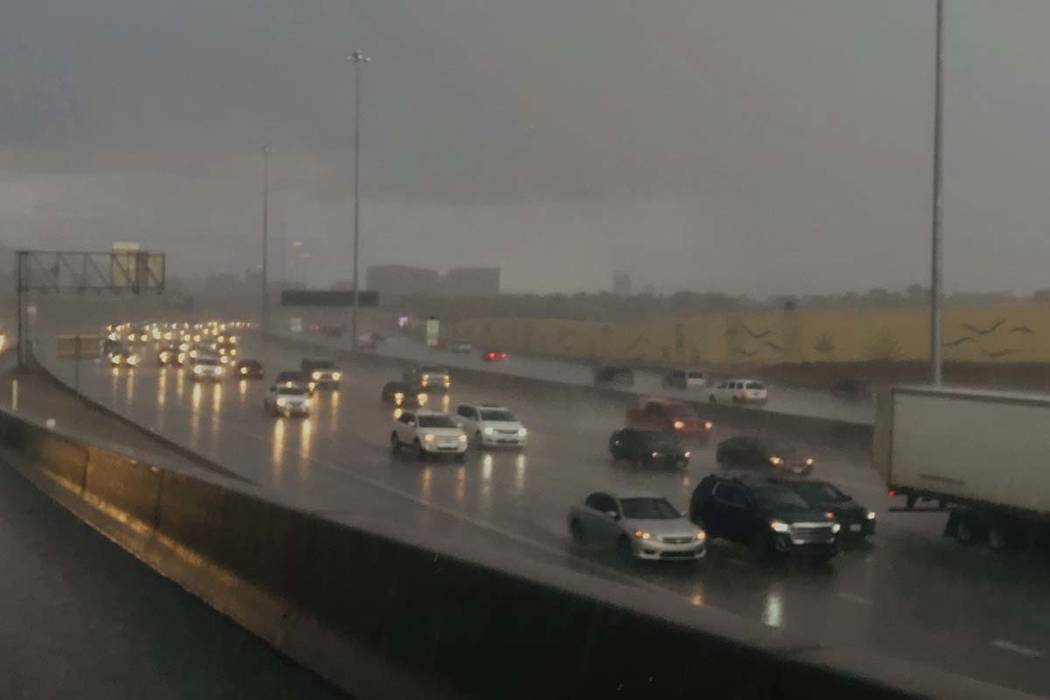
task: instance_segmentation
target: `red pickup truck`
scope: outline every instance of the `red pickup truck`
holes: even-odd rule
[[[641,427],[672,432],[683,436],[687,435],[696,436],[706,440],[713,430],[713,423],[699,416],[691,405],[681,402],[667,399],[651,398],[642,400],[637,407],[628,409],[626,418],[629,425],[633,427]]]

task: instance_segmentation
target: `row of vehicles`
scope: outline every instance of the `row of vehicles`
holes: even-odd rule
[[[671,370],[661,378],[661,386],[666,389],[676,389],[684,391],[695,391],[712,403],[731,403],[764,405],[768,400],[768,389],[764,382],[754,379],[729,379],[710,384],[705,374],[699,370]],[[593,384],[599,387],[632,387],[635,382],[635,374],[631,368],[623,366],[603,365],[594,369]]]
[[[584,546],[614,549],[623,560],[700,560],[705,556],[708,537],[716,537],[746,545],[759,557],[799,555],[816,562],[826,562],[837,554],[840,536],[866,537],[875,533],[875,513],[860,505],[830,482],[811,478],[815,462],[813,456],[793,445],[754,435],[736,435],[718,442],[714,458],[723,471],[704,477],[693,493],[688,512],[680,512],[666,499],[654,494],[618,494],[603,491],[592,493],[569,509],[568,526],[572,540]],[[626,411],[626,427],[613,432],[608,441],[609,452],[614,461],[627,460],[648,467],[686,468],[692,455],[685,441],[707,445],[713,434],[713,423],[698,414],[690,403],[663,398],[648,398]]]

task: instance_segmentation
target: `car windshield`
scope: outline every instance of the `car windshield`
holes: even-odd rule
[[[330,361],[310,361],[303,364],[308,368],[312,370],[326,370],[335,369],[335,364]]]
[[[280,395],[302,395],[306,393],[305,387],[293,386],[279,386],[276,392]]]
[[[214,358],[202,357],[198,357],[194,363],[198,365],[211,366],[219,364],[219,360]]]
[[[704,375],[702,372],[696,371],[691,371],[687,373],[688,379],[702,379]]]
[[[647,519],[652,520],[677,519],[682,517],[676,508],[664,498],[623,498],[621,502],[624,517],[631,519]]]
[[[845,494],[832,484],[825,482],[798,482],[793,485],[794,490],[805,500],[810,503],[833,502],[847,501],[850,497]]]
[[[512,413],[505,409],[482,409],[480,412],[482,421],[499,422],[516,422],[516,419]]]
[[[439,415],[424,414],[418,416],[418,421],[419,427],[428,428],[455,428],[457,426],[449,416],[443,414]]]
[[[787,487],[770,485],[754,488],[754,494],[759,504],[768,509],[784,511],[807,511],[811,507],[796,492]]]
[[[746,382],[745,388],[749,390],[764,390],[765,386],[759,382]]]

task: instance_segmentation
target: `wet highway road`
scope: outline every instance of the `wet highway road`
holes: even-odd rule
[[[274,497],[346,522],[397,531],[462,552],[480,548],[510,557],[527,556],[538,565],[571,566],[638,585],[640,595],[655,587],[679,597],[685,605],[712,606],[829,644],[859,647],[1035,693],[1050,694],[1050,673],[1044,658],[1050,651],[1050,602],[1045,595],[1050,566],[1029,556],[1000,557],[982,549],[964,549],[940,536],[943,514],[887,514],[884,490],[862,456],[827,452],[817,453],[819,474],[834,481],[879,514],[879,532],[870,544],[851,546],[827,568],[761,566],[744,550],[715,541],[704,565],[650,565],[622,569],[609,555],[575,550],[569,539],[564,521],[569,504],[593,490],[660,492],[684,509],[699,478],[714,468],[712,447],[694,446],[694,459],[687,471],[650,470],[610,462],[606,450],[608,434],[623,423],[623,405],[591,403],[585,395],[516,389],[514,395],[502,395],[468,380],[455,381],[450,401],[471,400],[496,401],[511,406],[531,432],[527,452],[471,452],[465,464],[424,462],[390,452],[391,411],[379,403],[380,386],[396,372],[345,366],[344,388],[337,392],[320,392],[311,419],[274,419],[262,411],[265,382],[193,383],[183,371],[156,368],[149,352],[143,368],[115,371],[98,362],[83,365],[83,390],[185,445],[199,450],[258,483]],[[277,370],[298,368],[300,354],[249,338],[241,352],[262,359],[271,378]]]
[[[552,380],[590,387],[593,383],[593,365],[581,361],[512,354],[507,361],[487,363],[481,358],[482,350],[476,347],[471,354],[460,354],[428,348],[414,339],[406,337],[390,337],[380,345],[377,352],[387,356],[463,368],[482,369],[498,373]],[[769,402],[763,407],[751,407],[754,409],[871,424],[874,419],[874,403],[870,400],[851,401],[839,399],[823,391],[766,383],[769,388]],[[708,395],[701,389],[682,390],[662,387],[662,374],[656,371],[636,369],[634,386],[617,389],[633,395],[658,395],[697,401],[707,400]],[[318,335],[307,335],[308,341],[348,349],[350,344],[348,339],[339,339]]]

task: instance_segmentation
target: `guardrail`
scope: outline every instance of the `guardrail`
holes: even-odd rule
[[[116,543],[304,665],[327,677],[359,698],[620,696],[677,697],[703,688],[726,689],[734,698],[897,697],[1006,698],[1025,696],[964,678],[875,656],[861,650],[826,648],[709,608],[694,608],[677,598],[621,585],[560,568],[525,563],[497,568],[384,533],[347,526],[263,498],[214,475],[198,477],[166,470],[49,430],[13,414],[0,411],[0,450],[27,478]]]
[[[759,430],[787,436],[796,441],[817,445],[870,452],[874,427],[869,424],[784,413],[724,404],[715,404],[699,401],[688,401],[701,417],[714,421],[718,425],[723,425],[749,430]],[[488,371],[478,368],[456,368],[452,369],[457,376],[464,376],[476,381],[507,388],[518,386],[545,387],[556,392],[593,395],[605,401],[620,402],[625,407],[637,404],[641,396],[607,387],[591,387],[548,379],[533,378]],[[262,336],[268,340],[313,353],[343,358],[376,366],[402,368],[411,365],[412,361],[366,351],[358,351],[265,331]]]

